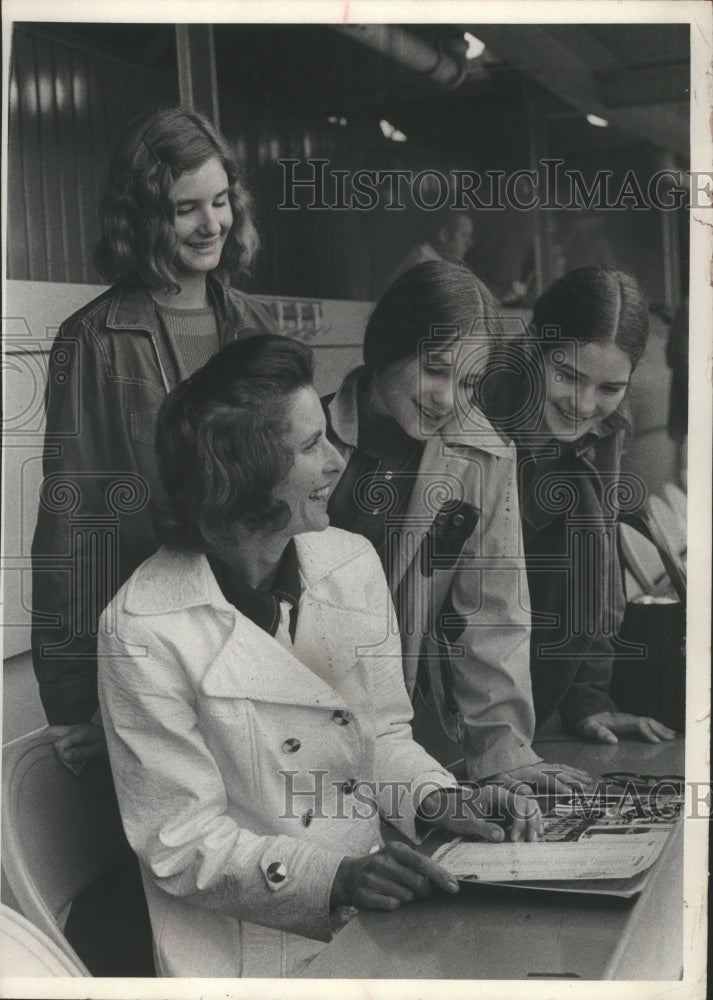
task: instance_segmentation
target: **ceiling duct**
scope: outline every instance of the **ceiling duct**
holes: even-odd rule
[[[437,48],[414,35],[397,26],[378,24],[345,24],[332,26],[339,32],[408,68],[413,71],[431,79],[436,83],[446,88],[454,88],[461,83],[466,73],[466,61],[464,55],[459,58],[441,47]]]

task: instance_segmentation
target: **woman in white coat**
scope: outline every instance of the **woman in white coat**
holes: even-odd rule
[[[535,803],[496,788],[464,789],[411,739],[410,704],[404,687],[399,638],[380,561],[370,544],[359,536],[328,528],[327,502],[343,462],[326,438],[324,415],[313,386],[310,349],[280,337],[264,336],[232,344],[168,396],[158,419],[157,449],[164,494],[157,526],[165,546],[138,569],[104,612],[100,636],[100,700],[118,798],[128,838],[140,860],[153,928],[158,973],[179,976],[285,976],[305,965],[356,907],[391,909],[427,893],[430,885],[457,892],[457,885],[444,870],[403,842],[382,844],[380,817],[413,840],[421,820],[495,841],[504,837],[536,839],[542,823]]]

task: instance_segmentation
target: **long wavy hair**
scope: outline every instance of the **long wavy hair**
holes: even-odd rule
[[[314,368],[313,350],[298,342],[276,335],[258,335],[229,344],[193,375],[168,394],[159,412],[156,434],[156,449],[163,492],[154,502],[154,522],[161,543],[181,551],[213,552],[236,542],[235,529],[239,525],[250,530],[278,531],[289,522],[291,512],[286,502],[273,497],[274,488],[285,478],[295,458],[284,439],[288,430],[287,409],[290,396],[301,387],[312,385]]]
[[[100,206],[100,237],[94,254],[97,268],[107,281],[171,292],[180,290],[174,263],[178,244],[174,227],[175,207],[171,192],[175,183],[186,171],[195,171],[213,157],[220,161],[227,175],[233,222],[222,251],[221,269],[231,273],[247,272],[257,250],[259,242],[253,219],[252,201],[239,166],[227,141],[204,115],[193,110],[168,106],[147,111],[132,121],[115,149],[110,166],[108,182]]]

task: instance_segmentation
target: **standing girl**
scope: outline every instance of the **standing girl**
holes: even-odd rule
[[[58,725],[57,753],[65,764],[76,771],[85,759],[105,753],[102,729],[91,721],[97,708],[96,634],[99,614],[121,584],[156,547],[148,504],[158,481],[153,446],[155,419],[165,395],[231,340],[272,329],[269,318],[257,304],[228,285],[229,276],[246,271],[258,246],[249,196],[228,143],[201,113],[171,106],[147,112],[131,124],[114,153],[101,210],[101,234],[97,251],[98,268],[113,286],[63,323],[51,350],[47,388],[44,477],[33,547],[33,661],[48,722]]]

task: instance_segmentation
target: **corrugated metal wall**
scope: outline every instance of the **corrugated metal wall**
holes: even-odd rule
[[[98,202],[105,181],[111,150],[130,119],[148,105],[178,101],[177,79],[138,65],[130,64],[109,55],[53,38],[35,26],[14,26],[10,87],[8,201],[8,278],[15,279],[87,283],[101,282],[92,264]]]

